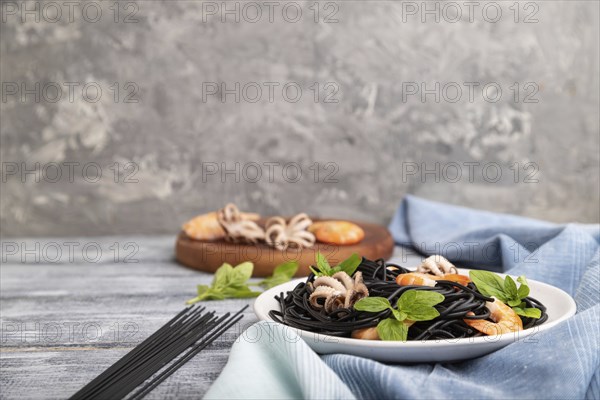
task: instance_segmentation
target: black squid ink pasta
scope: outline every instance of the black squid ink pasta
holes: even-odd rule
[[[433,340],[475,337],[485,335],[466,324],[464,319],[481,320],[490,319],[490,312],[485,304],[495,300],[480,293],[471,281],[466,285],[447,280],[438,280],[434,287],[413,285],[401,286],[396,283],[396,276],[413,272],[403,267],[380,259],[374,261],[363,258],[357,270],[361,272],[370,297],[384,297],[388,299],[392,307],[396,307],[399,298],[407,290],[424,290],[437,292],[444,296],[444,301],[434,306],[440,315],[432,320],[415,322],[408,331],[408,340]],[[389,309],[378,313],[355,310],[351,307],[338,309],[329,313],[310,307],[309,298],[313,290],[309,283],[316,279],[312,273],[306,281],[299,284],[292,290],[286,293],[280,293],[276,298],[279,304],[279,310],[271,310],[269,314],[273,320],[292,327],[321,334],[343,337],[350,337],[353,331],[360,329],[374,327],[382,320],[390,317],[392,313]],[[528,297],[523,300],[528,307],[536,308],[541,311],[541,318],[521,317],[524,330],[544,323],[548,318],[545,306],[533,298]]]

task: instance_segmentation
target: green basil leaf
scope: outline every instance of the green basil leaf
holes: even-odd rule
[[[518,296],[517,287],[515,282],[511,277],[507,275],[504,280],[504,291],[508,299],[516,299]]]
[[[210,294],[210,287],[207,285],[198,285],[197,288],[197,297],[194,298],[187,301],[186,300],[186,304],[193,304],[197,302],[201,301],[207,298]]]
[[[317,270],[312,267],[314,266],[309,266],[309,268],[311,271],[316,277],[320,276],[324,275],[318,271]]]
[[[216,290],[205,285],[198,285],[198,292],[200,294],[196,297],[187,301],[186,304],[193,304],[200,301],[205,300],[221,300],[225,298],[225,296],[220,290]]]
[[[408,327],[404,323],[392,318],[388,318],[379,322],[376,329],[381,340],[388,341],[406,341],[408,333]]]
[[[296,272],[298,268],[298,263],[291,261],[278,265],[274,270],[273,275],[255,284],[264,288],[268,289],[290,281]]]
[[[246,287],[237,288],[231,287],[223,289],[222,293],[225,298],[248,298],[255,297],[261,294],[261,292],[252,291],[249,287],[245,286]]]
[[[507,297],[504,292],[504,282],[501,277],[494,273],[488,271],[478,270],[474,270],[469,273],[471,279],[476,286],[479,291],[486,296],[493,296],[497,298],[503,302],[507,302]]]
[[[217,290],[215,290],[211,288],[201,296],[200,297],[203,301],[204,299],[213,300],[222,300],[226,298],[225,294],[221,291]]]
[[[412,289],[404,292],[400,297],[397,308],[401,311],[408,312],[414,308],[419,308],[424,306],[428,306],[430,307],[438,304],[444,301],[444,296],[438,292],[423,290],[416,290]]]
[[[397,308],[400,310],[404,310],[410,308],[410,305],[415,301],[417,294],[416,295],[417,290],[409,290],[405,292],[404,292],[399,299],[397,304]]]
[[[234,267],[230,277],[230,285],[244,285],[250,278],[252,274],[253,270],[253,264],[250,262],[244,262]]]
[[[406,315],[405,319],[416,321],[425,321],[433,319],[440,315],[438,311],[433,306],[444,301],[444,296],[437,292],[421,290],[412,290],[412,289],[403,293],[398,302],[398,309]]]
[[[198,296],[201,296],[209,290],[209,286],[207,285],[198,285],[197,288],[197,292]]]
[[[352,276],[360,264],[363,259],[354,252],[350,257],[344,260],[335,267],[335,271],[341,271],[346,272],[350,276]]]
[[[290,278],[286,276],[282,275],[274,275],[272,276],[267,278],[261,281],[254,285],[262,287],[264,289],[269,289],[271,288],[290,281]]]
[[[273,275],[279,275],[288,277],[291,279],[297,271],[299,266],[297,262],[293,261],[289,261],[278,265],[274,270]]]
[[[424,306],[420,307],[416,307],[407,312],[407,316],[406,319],[414,321],[428,321],[436,318],[440,315],[438,311],[433,307],[429,306]]]
[[[321,253],[322,252],[317,252],[316,257],[316,259],[317,267],[322,274],[322,275],[331,276],[333,273],[332,269],[327,260]]]
[[[530,290],[530,289],[527,284],[521,284],[519,288],[518,289],[518,297],[519,299],[523,299],[529,296]]]
[[[407,319],[407,314],[401,311],[394,309],[392,309],[392,312],[395,319],[399,321],[403,321]]]
[[[509,300],[507,303],[509,306],[514,307],[520,306],[522,302],[521,301],[520,299],[511,299],[513,300]]]
[[[521,300],[525,298],[529,295],[530,291],[526,278],[523,274],[517,278],[517,281],[521,284],[518,290],[518,296]]]
[[[517,278],[517,282],[522,283],[520,284],[528,286],[528,283],[526,279],[525,275],[522,275]]]
[[[230,281],[233,269],[232,265],[225,263],[218,268],[214,275],[212,283],[212,287],[224,287],[228,285]]]
[[[354,309],[359,311],[376,312],[380,312],[385,310],[392,307],[391,306],[387,298],[381,297],[364,297],[354,304]]]
[[[253,269],[253,264],[249,262],[244,262],[234,268],[229,264],[225,263],[215,272],[211,286],[203,285],[198,285],[197,288],[198,297],[188,300],[186,304],[192,304],[204,300],[222,300],[226,298],[240,298],[255,297],[262,292],[253,292],[247,285],[247,280],[251,277]]]
[[[541,317],[541,310],[536,308],[525,308],[513,307],[513,309],[518,315],[526,317],[533,318],[537,319]]]

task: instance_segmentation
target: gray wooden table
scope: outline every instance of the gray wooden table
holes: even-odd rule
[[[195,296],[195,285],[211,283],[212,275],[188,269],[173,261],[174,237],[147,237],[111,237],[76,239],[6,239],[2,241],[2,255],[0,273],[0,320],[1,324],[0,379],[0,397],[4,399],[52,399],[70,396],[157,329],[184,307],[186,300]],[[166,399],[201,398],[226,364],[230,347],[248,325],[257,321],[250,307],[244,314],[244,319],[153,391],[147,398]],[[206,301],[208,307],[220,314],[229,311],[236,311],[253,300]],[[411,266],[415,262],[413,255],[397,249],[396,255],[407,256]]]

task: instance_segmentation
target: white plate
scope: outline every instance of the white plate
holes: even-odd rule
[[[349,354],[386,362],[450,362],[479,357],[502,348],[513,342],[521,340],[535,342],[535,335],[556,325],[574,315],[576,311],[576,305],[573,299],[567,293],[560,289],[544,283],[532,280],[528,280],[531,296],[546,306],[549,317],[545,323],[539,326],[509,334],[458,339],[412,341],[403,342],[385,341],[373,341],[323,335],[290,327],[286,327],[299,334],[312,349],[321,354],[342,353]],[[260,320],[273,321],[269,314],[270,310],[279,310],[279,305],[274,297],[280,293],[292,290],[297,284],[306,280],[306,278],[300,278],[275,287],[264,292],[257,298],[254,304],[254,312]],[[467,275],[469,270],[461,268],[460,273]]]

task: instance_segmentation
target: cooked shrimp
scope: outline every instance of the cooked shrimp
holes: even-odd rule
[[[396,277],[396,283],[401,286],[415,285],[424,286],[428,286],[432,287],[436,285],[435,276],[426,274],[418,273],[404,273],[406,274],[401,274]]]
[[[508,333],[522,330],[523,326],[521,318],[516,314],[514,310],[499,300],[494,297],[494,302],[486,302],[486,306],[491,313],[490,317],[494,322],[481,319],[476,320],[464,319],[464,322],[471,327],[487,335],[495,335]],[[466,315],[474,315],[474,313],[470,312]]]
[[[353,223],[346,221],[321,221],[312,224],[308,230],[313,233],[318,241],[320,242],[339,245],[347,245],[359,243],[364,238],[365,234],[361,227]]]
[[[414,285],[427,286],[435,286],[437,280],[447,280],[453,282],[459,283],[463,285],[467,285],[471,281],[469,277],[464,275],[456,274],[446,274],[441,276],[437,276],[429,274],[420,273],[414,272],[410,272],[412,273],[401,274],[397,276],[396,281],[400,286]]]
[[[459,274],[447,274],[440,276],[435,276],[437,277],[431,279],[440,280],[446,280],[454,282],[461,284],[465,286],[469,283],[471,282],[471,280],[468,276]]]
[[[199,215],[188,221],[182,226],[182,228],[188,237],[197,240],[204,240],[211,241],[221,239],[225,237],[225,232],[218,220],[217,212],[210,212],[205,214]],[[244,213],[240,213],[242,219],[255,221],[259,219],[261,215],[254,213]]]
[[[216,212],[210,212],[210,213],[199,215],[187,222],[182,227],[188,237],[198,240],[215,240],[223,238],[225,236],[225,232],[218,221]]]
[[[352,331],[351,336],[351,337],[356,339],[371,340],[380,340],[376,327],[368,327],[370,328],[365,328],[359,329]]]

